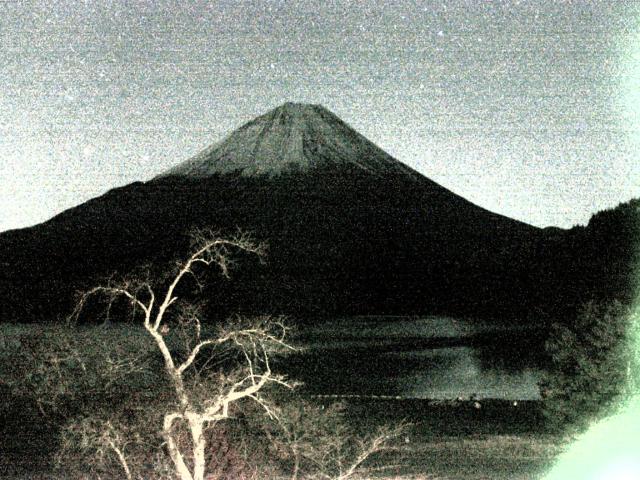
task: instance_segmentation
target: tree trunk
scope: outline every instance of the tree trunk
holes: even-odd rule
[[[168,453],[176,469],[176,472],[181,480],[194,480],[193,476],[189,470],[179,449],[175,442],[172,432],[172,425],[175,418],[175,414],[168,414],[170,415],[165,415],[163,429],[163,435],[167,444]]]
[[[206,467],[205,460],[205,445],[206,441],[203,432],[203,422],[200,415],[191,413],[192,414],[187,414],[188,418],[189,426],[193,444],[194,470],[193,471],[193,480],[204,480],[205,468]]]

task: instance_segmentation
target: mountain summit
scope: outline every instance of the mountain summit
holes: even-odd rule
[[[306,171],[324,168],[345,168],[357,169],[381,176],[390,173],[402,173],[413,177],[418,174],[386,153],[352,128],[330,111],[319,105],[296,103],[286,103],[240,127],[219,143],[212,145],[192,158],[171,169],[160,176],[186,176],[195,178],[240,171],[245,176],[264,175],[275,175],[289,171]]]

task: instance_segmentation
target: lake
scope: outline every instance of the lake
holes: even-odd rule
[[[513,327],[498,323],[481,322],[443,317],[349,317],[328,320],[301,328],[295,339],[306,348],[304,352],[290,356],[282,365],[290,376],[303,380],[307,393],[319,395],[399,396],[405,398],[442,399],[468,398],[472,397],[518,400],[539,400],[538,382],[543,372],[541,366],[542,331],[531,327]]]

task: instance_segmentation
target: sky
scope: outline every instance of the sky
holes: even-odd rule
[[[245,122],[285,102],[292,101],[324,105],[391,155],[456,193],[485,208],[535,225],[569,227],[587,222],[592,213],[640,195],[640,5],[633,0],[571,1],[324,1],[58,1],[0,0],[0,231],[34,225],[119,185],[151,178],[216,142]]]

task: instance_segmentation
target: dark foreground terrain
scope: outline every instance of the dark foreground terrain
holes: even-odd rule
[[[394,441],[393,448],[371,459],[371,475],[379,478],[480,479],[536,479],[546,471],[562,448],[563,439],[544,432],[539,400],[521,401],[499,400],[480,394],[477,401],[461,390],[457,390],[464,400],[436,400],[409,398],[395,387],[390,380],[401,378],[415,369],[428,370],[423,358],[416,364],[411,358],[403,363],[401,358],[381,360],[374,350],[348,357],[336,350],[312,350],[305,356],[288,356],[289,361],[275,361],[274,366],[291,378],[304,381],[297,392],[315,404],[326,407],[335,402],[344,403],[348,430],[361,434],[374,433],[380,426],[407,423],[406,431]],[[37,329],[32,326],[5,326],[0,337],[1,350],[0,377],[0,398],[0,478],[23,479],[78,478],[54,469],[53,456],[58,451],[59,433],[54,426],[68,423],[69,418],[44,416],[27,396],[9,388],[11,380],[29,385],[31,366],[18,363],[19,353],[29,345],[29,338],[42,342],[55,342],[58,337],[65,339],[62,328],[49,327]],[[145,332],[127,325],[112,325],[107,327],[89,327],[77,329],[86,353],[94,362],[102,344],[122,346],[143,353],[147,340]],[[132,376],[127,381],[125,390],[131,392],[145,391],[151,386]],[[368,330],[363,326],[359,340],[368,336],[367,331],[386,332],[383,322],[367,319]],[[425,322],[414,320],[402,324],[409,334]],[[340,330],[335,322],[330,324],[337,349]],[[64,407],[72,418],[79,405],[72,403]],[[16,378],[8,373],[24,371],[25,375]],[[121,478],[120,471],[115,470],[111,478]],[[348,393],[369,393],[362,398]],[[442,373],[454,381],[452,371]],[[348,395],[319,395],[323,393],[339,393]],[[304,345],[313,346],[310,336]],[[109,411],[120,408],[112,404]],[[96,402],[96,409],[105,405]],[[438,370],[431,370],[432,377]],[[347,390],[347,378],[351,387]]]
[[[538,401],[516,402],[486,400],[478,404],[469,402],[385,399],[373,400],[350,400],[349,406],[354,422],[365,426],[371,422],[392,423],[404,419],[411,424],[397,451],[388,453],[386,459],[380,458],[380,464],[398,465],[385,471],[383,478],[474,479],[539,479],[552,464],[554,457],[562,450],[562,439],[542,432]]]
[[[540,428],[538,402],[521,402],[516,405],[506,401],[484,401],[478,406],[471,402],[435,402],[423,400],[391,399],[352,399],[345,399],[350,420],[354,429],[361,431],[373,430],[378,425],[406,420],[411,424],[404,435],[397,441],[394,449],[377,458],[372,466],[372,476],[380,478],[429,479],[538,479],[551,465],[554,458],[562,449],[562,439],[545,433]],[[3,412],[1,437],[0,478],[25,479],[66,478],[62,473],[54,476],[50,458],[56,446],[56,430],[39,423],[36,409],[15,399],[14,408]],[[337,400],[329,397],[316,397],[315,401],[327,404]],[[118,471],[113,478],[120,478]]]

